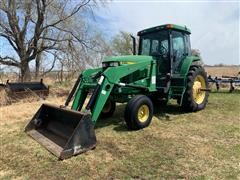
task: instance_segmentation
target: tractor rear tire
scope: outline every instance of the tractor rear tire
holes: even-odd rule
[[[153,106],[152,102],[147,96],[143,95],[137,95],[133,97],[128,103],[125,110],[125,120],[128,128],[132,130],[138,130],[147,127],[151,122],[153,115]]]
[[[195,66],[191,67],[187,76],[187,85],[185,93],[183,97],[182,106],[182,107],[185,111],[192,112],[198,111],[204,109],[208,101],[209,92],[207,91],[201,91],[201,89],[208,89],[208,84],[207,75],[204,69],[200,66]]]
[[[116,102],[111,100],[108,100],[105,104],[103,109],[100,115],[101,118],[108,118],[112,117],[115,111],[116,107]]]

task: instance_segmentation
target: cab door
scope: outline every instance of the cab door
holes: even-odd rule
[[[189,49],[186,44],[187,38],[188,40],[187,34],[183,33],[179,31],[174,31],[174,29],[171,33],[172,51],[173,56],[172,61],[172,74],[179,74],[180,72],[183,61],[189,54]]]
[[[171,70],[170,50],[170,43],[169,32],[168,30],[164,30],[159,32],[159,36],[155,43],[152,43],[156,45],[151,47],[154,49],[158,52],[159,56],[155,59],[157,59],[157,73],[156,77],[157,83],[157,89],[162,90],[165,94],[168,90],[169,83]]]
[[[156,73],[156,85],[159,90],[162,90],[167,93],[170,80],[171,68],[171,62],[169,54],[170,54],[170,43],[169,30],[162,30],[144,35],[141,36],[139,49],[140,55],[149,55],[154,57],[156,61],[157,66]]]

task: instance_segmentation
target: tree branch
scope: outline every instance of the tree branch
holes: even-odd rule
[[[28,61],[30,62],[33,58],[34,60],[38,52],[37,45],[39,38],[42,32],[42,27],[44,20],[45,9],[46,7],[45,0],[41,0],[42,4],[42,8],[39,0],[36,0],[37,8],[37,14],[38,16],[37,21],[35,26],[34,35],[32,39],[29,43],[27,53],[26,51],[27,56],[30,56]]]
[[[49,51],[45,51],[53,55],[54,56],[54,60],[53,60],[51,68],[50,67],[47,71],[46,70],[43,74],[44,77],[47,73],[51,72],[55,65],[56,60],[59,59],[60,59],[57,55],[56,51],[55,53]]]
[[[7,56],[3,57],[0,57],[0,64],[5,65],[19,67],[20,65],[21,64],[14,59],[14,58]]]
[[[44,27],[43,26],[43,30],[48,28],[49,27],[54,27],[58,24],[68,19],[77,13],[80,9],[88,4],[91,0],[87,0],[86,2],[80,5],[71,12],[70,15],[66,16],[67,17],[62,18],[51,24],[49,24]]]
[[[26,1],[26,11],[24,20],[24,24],[22,29],[20,33],[22,34],[23,38],[25,38],[26,32],[27,27],[29,22],[31,18],[31,12],[32,8],[31,4],[32,6],[32,1],[28,1],[27,3]]]
[[[63,39],[57,39],[49,37],[40,37],[40,39],[52,41],[57,42],[61,42],[73,40],[71,38]]]
[[[10,36],[8,36],[2,33],[0,33],[0,37],[1,36],[8,40],[8,41],[15,51],[18,52],[18,50],[16,46]]]

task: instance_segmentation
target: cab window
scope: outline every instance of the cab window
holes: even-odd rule
[[[184,58],[185,58],[187,54],[186,53],[185,40],[186,42],[185,36],[182,32],[176,31],[172,31],[172,39],[173,55],[173,61],[172,68],[174,73],[178,73],[180,70],[180,68]]]
[[[173,53],[176,59],[179,60],[182,58],[183,58],[183,57],[185,53],[184,37],[184,35],[180,32],[173,31],[172,34],[173,49]]]
[[[167,58],[169,54],[168,35],[168,31],[164,30],[161,30],[163,31],[149,33],[141,36],[140,39],[140,50],[139,54],[142,55],[150,55],[155,52],[159,53],[161,56]]]
[[[143,39],[142,42],[142,55],[149,55],[150,51],[150,39]]]

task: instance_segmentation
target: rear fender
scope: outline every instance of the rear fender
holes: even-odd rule
[[[197,66],[201,65],[200,66],[203,64],[199,57],[195,56],[190,56],[186,58],[183,62],[182,67],[181,65],[180,76],[182,77],[186,77],[189,71],[191,66],[194,65],[199,65]]]
[[[186,58],[183,62],[183,63],[181,67],[180,73],[180,77],[183,78],[183,84],[185,85],[184,87],[186,87],[187,81],[187,76],[191,66],[202,66],[203,63],[202,62],[200,58],[196,56],[190,56]],[[180,101],[180,105],[182,104],[183,96],[185,92],[185,88],[184,88],[182,92],[181,100]]]

